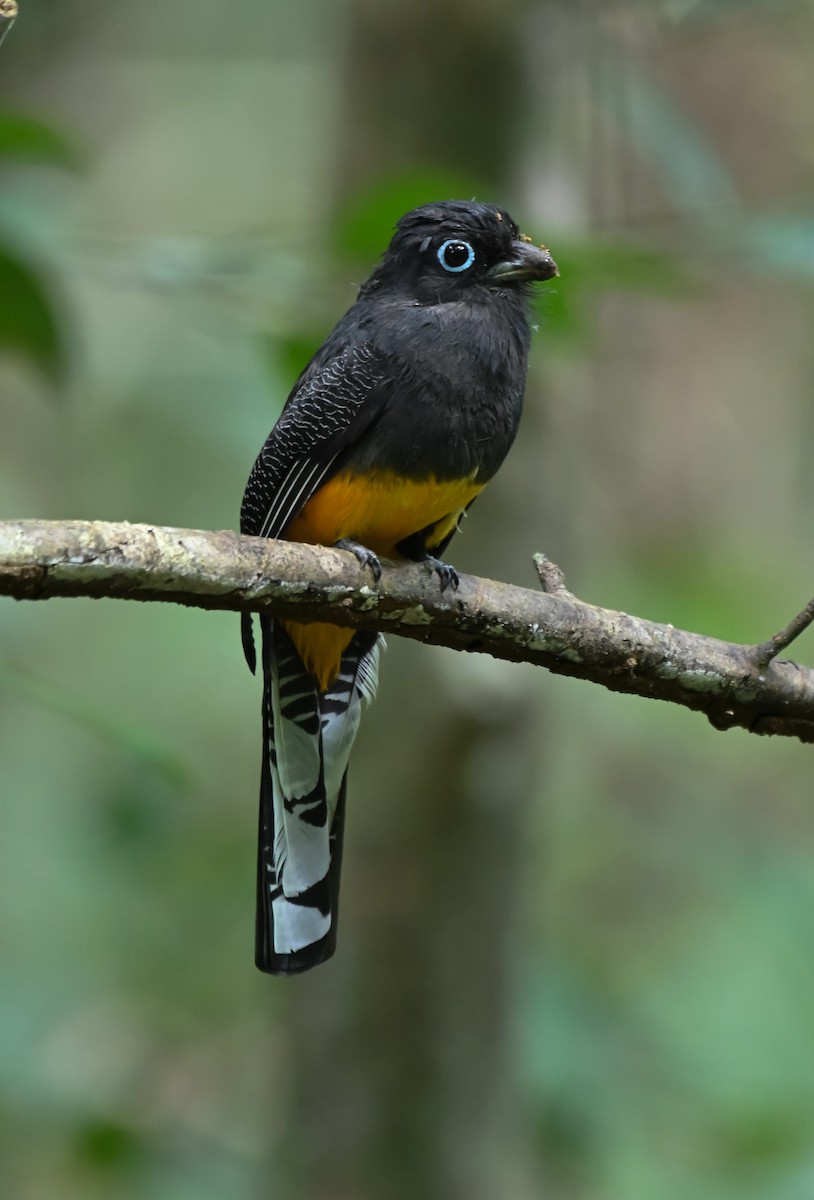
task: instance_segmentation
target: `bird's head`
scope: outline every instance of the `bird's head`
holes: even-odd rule
[[[534,246],[529,239],[520,235],[518,227],[507,211],[491,204],[463,201],[444,201],[421,206],[402,217],[380,264],[361,291],[366,294],[386,289],[406,294],[422,305],[455,301],[474,291],[525,291],[530,282],[550,279],[558,274],[557,266],[547,248]]]

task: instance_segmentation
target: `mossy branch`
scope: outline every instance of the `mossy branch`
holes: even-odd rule
[[[774,734],[814,742],[814,670],[771,657],[787,643],[782,635],[756,646],[733,644],[587,604],[566,591],[559,570],[540,555],[536,560],[543,592],[462,575],[459,588],[441,593],[437,577],[418,565],[386,565],[377,585],[351,554],[330,548],[242,537],[230,531],[208,532],[122,523],[15,521],[0,523],[0,594],[24,600],[76,597],[161,601],[204,608],[268,613],[302,621],[317,620],[393,633],[420,641],[540,665],[553,672],[580,677],[614,690],[667,701],[703,712],[717,729],[739,726],[755,734]],[[812,606],[788,627],[799,633]]]

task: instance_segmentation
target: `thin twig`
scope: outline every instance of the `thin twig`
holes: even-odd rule
[[[786,627],[767,641],[755,647],[754,652],[754,661],[758,667],[764,667],[786,648],[803,632],[809,627],[814,619],[814,597],[799,614],[795,616]]]
[[[565,587],[564,575],[560,567],[554,563],[543,553],[534,553],[533,562],[543,591],[549,595],[558,595],[567,598],[573,598],[571,593]]]
[[[18,14],[18,7],[17,0],[0,0],[0,46],[10,30],[12,25]]]

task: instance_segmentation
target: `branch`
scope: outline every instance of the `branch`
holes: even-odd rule
[[[18,6],[16,0],[0,0],[0,45],[10,29],[18,14]]]
[[[764,667],[773,659],[784,650],[803,632],[814,622],[814,599],[812,599],[801,612],[790,621],[785,628],[776,634],[766,642],[754,648],[754,661],[758,667]]]
[[[207,532],[120,523],[15,521],[0,523],[0,593],[23,601],[79,596],[167,602],[204,608],[268,613],[280,617],[380,630],[426,642],[544,666],[552,672],[580,677],[614,690],[669,701],[704,713],[717,729],[739,726],[757,734],[775,734],[814,742],[814,671],[788,661],[767,661],[766,644],[755,647],[728,643],[587,604],[566,591],[560,571],[541,555],[536,560],[543,593],[462,575],[457,591],[440,592],[437,578],[419,565],[386,566],[377,585],[351,554],[329,548],[238,536],[231,531]]]

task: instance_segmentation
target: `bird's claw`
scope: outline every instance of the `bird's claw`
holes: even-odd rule
[[[376,583],[380,580],[382,573],[381,563],[377,555],[370,549],[348,538],[343,538],[335,543],[336,548],[348,551],[354,555],[362,567],[369,567]]]
[[[450,565],[432,556],[427,556],[423,561],[425,567],[428,571],[436,573],[439,579],[440,585],[440,589],[442,593],[450,587],[455,591],[459,585],[459,577],[457,571]]]

